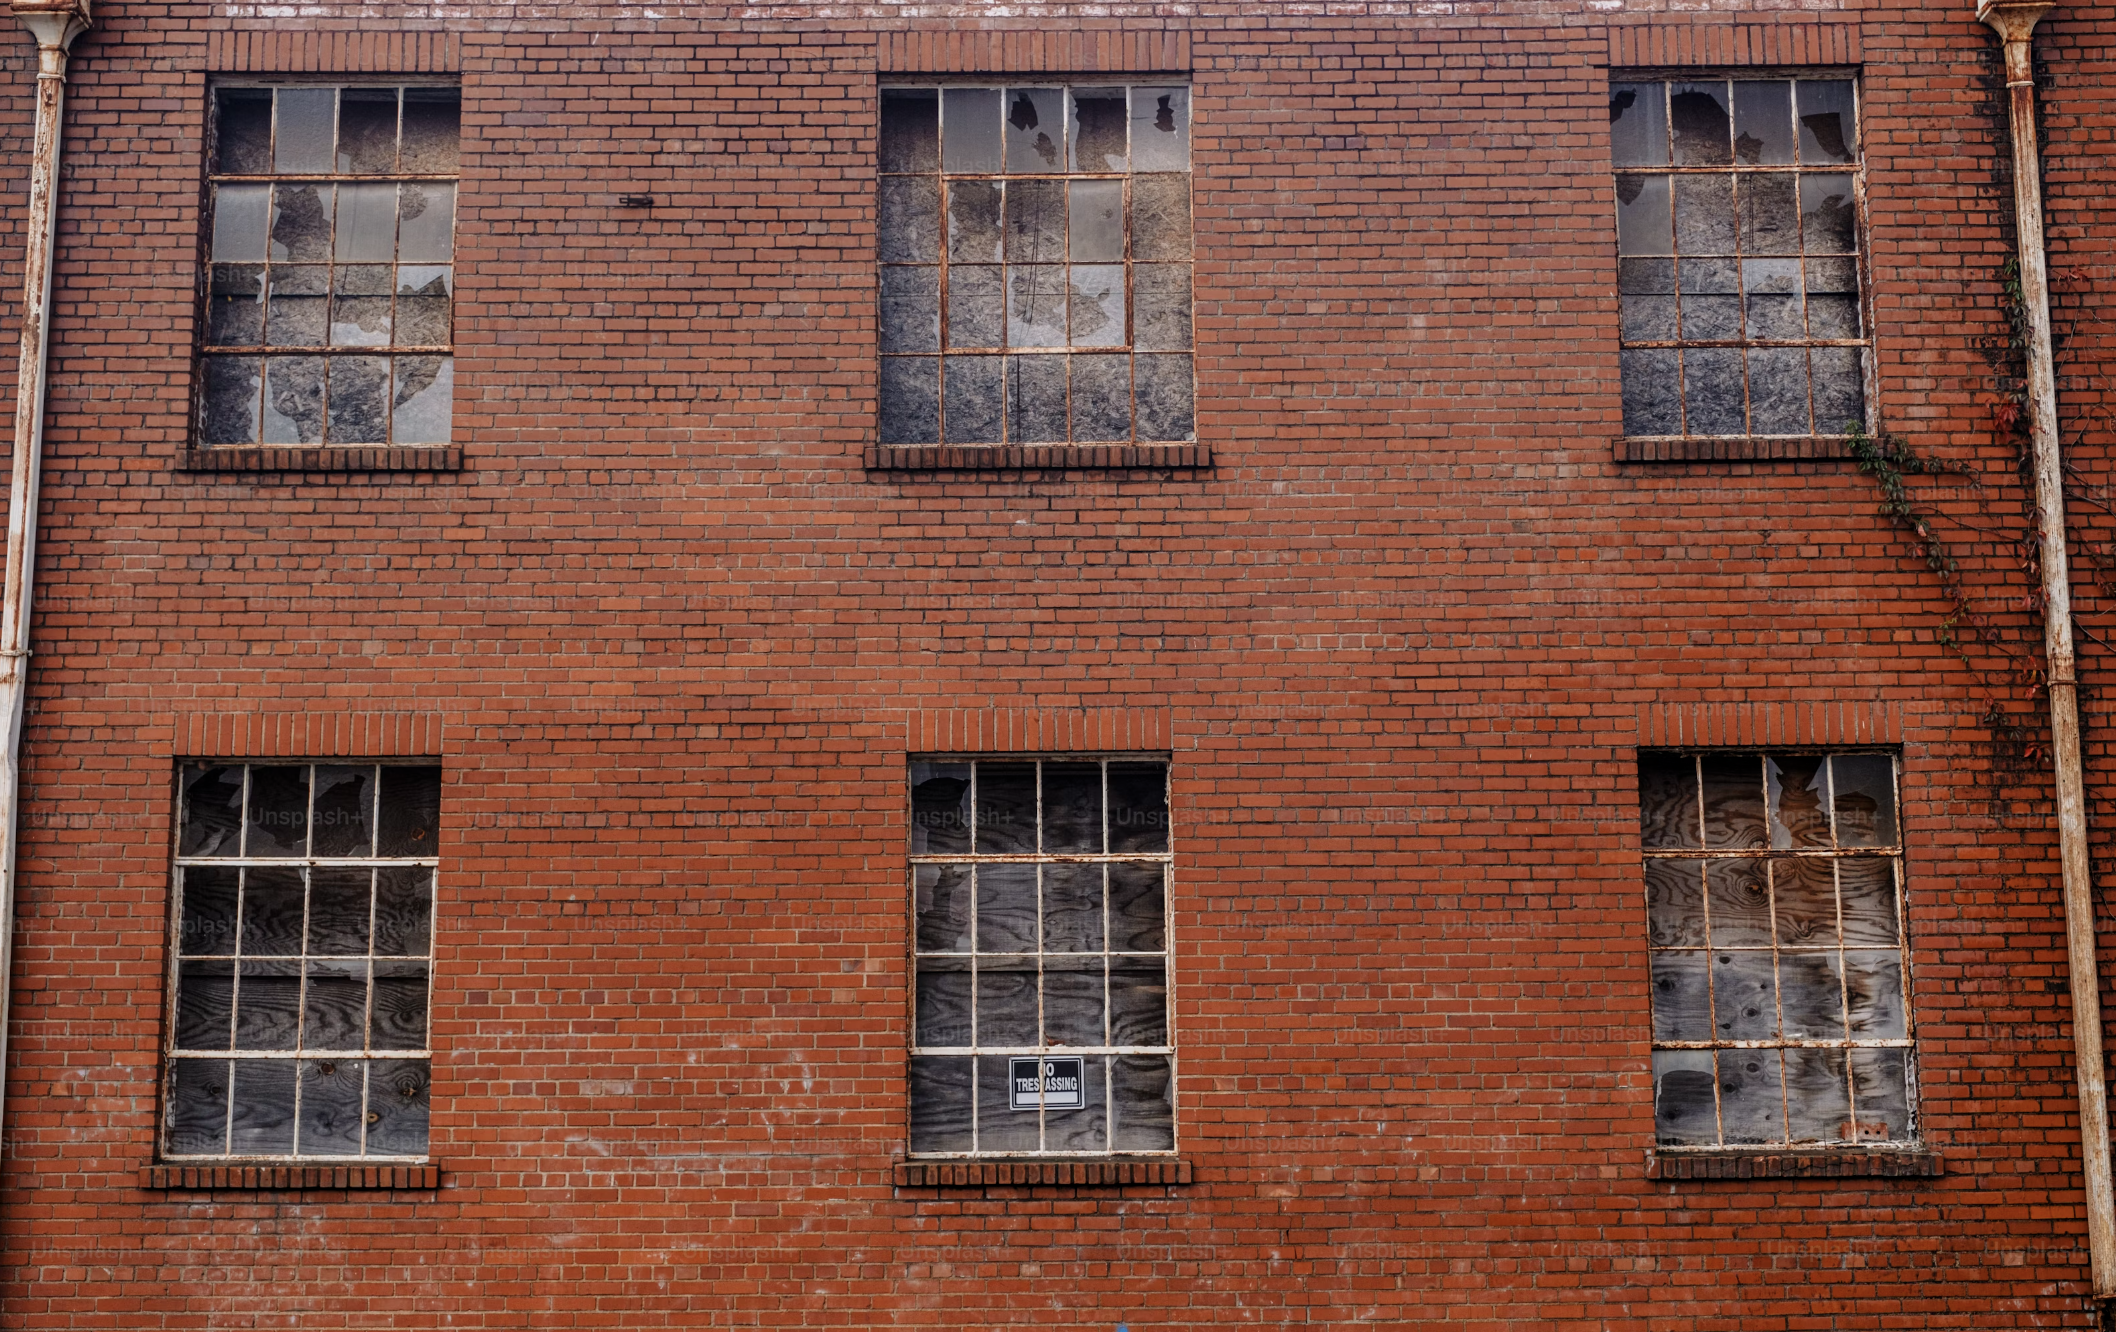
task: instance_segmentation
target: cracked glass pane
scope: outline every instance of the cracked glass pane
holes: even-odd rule
[[[332,959],[307,962],[303,994],[300,1045],[304,1050],[354,1052],[364,1051],[368,981],[366,959]]]
[[[1618,167],[1659,166],[1668,164],[1669,145],[1664,83],[1615,83],[1611,85],[1610,126],[1612,161]]]
[[[452,259],[453,219],[455,188],[453,183],[407,183],[400,184],[397,242],[397,258],[403,262],[447,262]]]
[[[329,326],[329,341],[336,346],[386,346],[392,341],[392,284],[395,270],[389,264],[337,266],[332,271],[333,290]]]
[[[1821,755],[1768,755],[1765,760],[1767,803],[1773,849],[1828,848],[1831,844],[1827,810],[1826,761]]]
[[[1073,265],[1068,268],[1069,339],[1072,346],[1099,347],[1123,346],[1126,340],[1124,268],[1120,265]],[[1164,326],[1168,321],[1168,313],[1165,308],[1156,311]],[[1149,312],[1142,306],[1140,315],[1143,322]]]
[[[1800,160],[1805,165],[1855,162],[1857,152],[1853,84],[1848,80],[1800,80],[1797,84],[1798,113],[1800,125]]]
[[[404,265],[397,268],[396,313],[396,335],[403,346],[444,346],[452,342],[452,269],[447,266],[426,266]]]
[[[1006,369],[1007,440],[1017,443],[1062,443],[1068,438],[1067,376],[1066,357],[1033,355],[1004,357]]]
[[[200,437],[205,444],[250,444],[259,440],[259,398],[262,362],[258,357],[217,357],[204,358],[204,389],[201,408]]]
[[[326,342],[330,269],[324,265],[275,265],[270,269],[266,319],[266,344],[273,346],[320,346]]]
[[[1006,169],[1013,173],[1057,173],[1066,170],[1064,90],[1058,87],[1013,87],[1006,90],[1005,143]]]
[[[397,444],[448,444],[452,426],[452,357],[444,356],[398,356],[392,362],[392,441]]]
[[[274,204],[268,257],[275,262],[323,262],[329,259],[334,186],[309,183],[281,183],[272,187]]]
[[[323,442],[324,414],[325,360],[320,357],[275,357],[267,359],[263,411],[263,442],[269,444],[319,444]]]
[[[1670,119],[1673,132],[1674,160],[1677,165],[1704,166],[1726,165],[1732,162],[1727,82],[1714,80],[1710,82],[1679,82],[1671,86]]]
[[[972,947],[971,929],[972,871],[968,865],[920,865],[915,867],[914,886],[917,927],[917,948],[922,952],[969,952]]]
[[[1063,265],[1009,266],[1006,270],[1007,345],[1012,347],[1057,348],[1066,346],[1068,293],[1067,270]]]
[[[1791,85],[1784,81],[1737,80],[1733,84],[1735,151],[1736,160],[1747,165],[1772,165],[1789,164],[1794,162]]]
[[[1133,170],[1137,172],[1184,172],[1189,170],[1189,90],[1184,87],[1134,87],[1130,90],[1131,106],[1130,146]]]
[[[970,847],[972,765],[958,762],[918,762],[911,764],[911,848],[913,854],[939,854],[967,852]]]
[[[1897,836],[1892,757],[1884,754],[1838,754],[1830,759],[1837,845],[1841,847],[1875,847],[1895,845]]]
[[[1670,187],[1670,177],[1627,175],[1618,178],[1616,184],[1619,255],[1668,255],[1674,253]]]
[[[1172,1059],[1166,1055],[1123,1055],[1110,1058],[1110,1094],[1113,1105],[1112,1146],[1121,1151],[1168,1151],[1174,1147]]]
[[[1799,181],[1803,249],[1810,254],[1848,254],[1856,248],[1856,210],[1853,191],[1853,177],[1848,174],[1820,174],[1802,173]]]
[[[1747,337],[1760,340],[1784,340],[1800,338],[1803,334],[1800,260],[1786,259],[1749,259],[1742,262],[1742,283],[1747,302]],[[1804,366],[1801,378],[1805,382]]]

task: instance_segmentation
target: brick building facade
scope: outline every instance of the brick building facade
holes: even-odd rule
[[[2013,221],[1998,47],[1965,3],[1132,5],[257,5],[101,0],[69,73],[0,1221],[0,1325],[29,1328],[1207,1327],[1382,1324],[1626,1328],[2091,1326],[2063,930],[2038,703],[2006,290]],[[2050,233],[2089,689],[2107,660],[2106,357],[2116,9],[2064,3],[2039,30]],[[276,980],[317,1031],[328,984],[358,986],[355,1121],[246,1103],[248,1079],[342,1076],[257,1026],[228,1087],[180,1081],[176,1051],[244,1051],[240,1014]],[[1739,966],[1720,879],[1746,853],[1774,1019],[1684,1028],[1683,967]],[[316,966],[328,873],[427,873],[433,906],[385,947],[386,876],[342,958]],[[1930,560],[1829,413],[1960,469],[1904,478],[1947,544]],[[1074,210],[1049,255],[1012,210],[981,257],[964,200],[1038,197]],[[1057,1046],[1084,1051],[1022,1119],[993,1064]],[[35,58],[16,40],[0,155],[23,178]],[[1795,964],[1844,987],[1829,1041],[1799,1040]],[[300,848],[259,853],[286,773],[300,773]],[[325,854],[325,783],[365,792],[356,839]],[[1097,1038],[1053,1040],[1064,987],[1090,972]],[[1042,1040],[994,1036],[1015,983],[1042,997]],[[2090,783],[2106,827],[2116,776],[2089,693]],[[1023,304],[1047,261],[1070,324],[1043,335]],[[295,189],[340,201],[331,241],[293,231]],[[1809,865],[1840,876],[1823,925],[1792,919]],[[1800,197],[1801,241],[1770,239],[1771,169]],[[1673,182],[1673,244],[1618,237]],[[334,107],[337,155],[298,160],[308,105]],[[285,946],[264,940],[271,874],[297,873]],[[1056,903],[1087,873],[1099,896],[1067,953]],[[1734,1058],[1768,1063],[1781,1122],[1744,1100]],[[358,252],[354,199],[377,200],[398,248]],[[1767,424],[1796,363],[1815,386],[1798,428]],[[1713,925],[1655,884],[1700,862]],[[1031,885],[1024,946],[1001,946],[1010,873]],[[918,1016],[950,995],[981,1014],[959,1039]],[[1003,115],[989,164],[947,115]],[[1005,329],[961,355],[986,278]],[[1069,128],[1041,167],[1014,159],[1056,109]],[[1035,836],[988,841],[1013,781]],[[1097,252],[1087,201],[1108,198],[1125,237]],[[1089,155],[1099,97],[1132,147]],[[414,130],[460,87],[459,138]],[[1711,784],[1765,755],[1760,795]],[[452,190],[453,237],[411,234]],[[1039,426],[1037,383],[1071,385]],[[1683,1087],[1718,1129],[1679,1123]]]

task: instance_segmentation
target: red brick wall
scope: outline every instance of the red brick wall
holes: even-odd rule
[[[46,1328],[1234,1327],[1356,1323],[1647,1329],[2086,1326],[2083,1221],[2048,778],[1976,720],[1994,696],[2027,716],[2035,701],[1990,642],[1964,668],[1940,639],[1943,591],[1848,462],[1620,464],[1605,70],[1619,63],[1859,62],[1864,76],[1882,415],[1921,449],[1978,467],[1983,487],[1928,477],[1998,641],[2033,656],[2014,446],[1994,424],[2011,207],[1992,38],[1959,5],[1623,16],[1576,4],[1319,7],[1112,20],[1053,5],[988,28],[805,8],[457,5],[443,41],[348,2],[230,20],[231,6],[111,2],[77,57],[64,193],[0,1245],[0,1326]],[[872,131],[877,70],[1186,71],[1195,85],[1199,429],[1215,460],[1205,472],[873,474]],[[447,762],[435,1028],[435,1191],[151,1191],[175,757],[419,753]],[[1190,1185],[895,1189],[905,1127],[905,753],[1109,748],[1174,754],[1178,1129]],[[1947,1167],[1931,1179],[1655,1180],[1633,761],[1639,743],[1902,745],[1925,1132]],[[213,71],[450,68],[465,84],[456,474],[201,474],[182,470],[206,87]],[[2062,379],[2085,496],[2104,495],[2109,437],[2102,424],[2116,10],[2068,3],[2043,27],[2053,262],[2064,269]],[[7,216],[0,281],[16,283],[29,68],[17,35],[0,110]],[[2109,519],[2081,498],[2083,625],[2111,637],[2096,582]],[[2116,792],[2097,702],[2094,784]]]

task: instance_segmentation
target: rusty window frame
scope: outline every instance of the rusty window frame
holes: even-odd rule
[[[1180,174],[1186,181],[1184,208],[1187,226],[1194,207],[1192,121],[1188,80],[1048,79],[891,80],[880,85],[878,95],[933,92],[939,102],[938,155],[934,171],[894,172],[878,167],[878,180],[931,175],[938,183],[939,249],[935,265],[877,261],[878,297],[884,290],[887,269],[937,268],[939,288],[938,344],[932,351],[877,350],[882,363],[928,361],[935,365],[936,436],[928,441],[890,437],[885,421],[880,437],[884,444],[1017,445],[1185,444],[1196,439],[1195,253],[1179,261],[1135,259],[1133,242],[1133,182],[1140,175]],[[1061,297],[1067,308],[1067,341],[1061,346],[1010,346],[1007,329],[1016,261],[1004,253],[994,267],[1000,272],[1000,343],[995,346],[953,346],[950,313],[953,261],[948,243],[949,199],[957,182],[986,181],[1003,187],[1011,182],[1112,180],[1121,183],[1122,275],[1125,328],[1121,343],[1073,346],[1070,329],[1071,283],[1066,283]],[[1066,357],[1066,431],[1063,439],[1014,438],[1011,359],[1036,356]],[[1004,126],[1016,94],[1055,91],[1064,110],[1063,170],[1021,171],[1009,166]],[[1076,356],[1126,356],[1126,404],[1130,428],[1121,439],[1080,434],[1075,413],[1072,361]],[[1127,110],[1126,167],[1121,171],[1073,170],[1075,91],[1101,90],[1122,92]],[[996,358],[1001,364],[998,438],[950,439],[948,425],[948,360],[958,358]],[[1139,262],[1181,267],[1192,280],[1181,347],[1138,347],[1136,269]],[[1001,128],[999,169],[991,171],[948,170],[946,97],[978,91],[995,91]],[[1182,125],[1185,154],[1181,172],[1138,170],[1132,136],[1131,96],[1138,90],[1182,90]],[[1188,429],[1178,435],[1161,436],[1140,432],[1138,357],[1182,357],[1189,389]],[[1066,227],[1063,257],[1045,265],[1069,276],[1073,268],[1071,227]],[[1117,266],[1097,259],[1084,264]]]
[[[1641,751],[1642,872],[1645,876],[1657,1137],[1663,1149],[1854,1147],[1914,1148],[1920,1140],[1915,1019],[1906,897],[1905,848],[1900,755],[1892,751],[1855,747],[1828,749]],[[1887,864],[1901,1035],[1854,1035],[1849,951],[1879,956],[1892,948],[1845,939],[1845,881],[1840,865],[1851,860]],[[1650,764],[1668,763],[1670,773],[1685,765],[1701,843],[1710,841],[1714,824],[1705,764],[1754,762],[1765,836],[1763,845],[1658,845],[1646,777]],[[1784,1051],[1843,1052],[1845,1110],[1838,1139],[1792,1136],[1792,1073],[1784,1064]],[[1780,1137],[1766,1140],[1727,1131],[1725,1055],[1746,1050],[1779,1056]],[[1836,942],[1826,947],[1785,942],[1777,880],[1779,863],[1800,860],[1831,863]],[[1770,923],[1770,944],[1713,942],[1711,866],[1731,862],[1757,862],[1768,894],[1762,908]],[[1720,967],[1735,953],[1771,956],[1775,1012],[1769,1037],[1737,1038],[1720,1036]],[[1784,770],[1778,760],[1820,759],[1829,784],[1819,800],[1829,823],[1829,846],[1778,845],[1772,787]],[[1845,1025],[1842,1038],[1786,1035],[1785,959],[1789,954],[1834,958],[1837,1010]],[[1881,842],[1849,840],[1835,763],[1839,758],[1886,759],[1894,837]],[[1857,1051],[1902,1051],[1902,1124],[1878,1134],[1867,1131],[1877,1121],[1861,1118]],[[1713,1122],[1709,1141],[1668,1130],[1671,1090],[1664,1080],[1672,1073],[1694,1073],[1699,1053],[1711,1059]],[[1702,1033],[1670,1033],[1662,1006],[1676,954],[1699,955],[1704,966],[1708,1025]],[[1655,864],[1697,865],[1695,884],[1704,942],[1669,943],[1665,925],[1671,903],[1656,895]],[[1880,1089],[1873,1093],[1876,1115],[1885,1111]]]
[[[975,851],[911,852],[906,883],[911,977],[907,998],[908,1058],[972,1058],[970,1117],[973,1147],[966,1151],[909,1150],[913,1159],[983,1159],[1004,1157],[1165,1156],[1176,1152],[1180,1118],[1176,1114],[1180,1070],[1174,1016],[1174,831],[1171,817],[1163,851],[1141,851],[992,853]],[[1038,1021],[1044,1018],[1042,977],[1047,957],[1091,955],[1042,948],[1041,923],[1036,951],[986,952],[978,948],[975,888],[971,893],[970,950],[929,950],[919,947],[919,870],[926,866],[1042,865],[1113,865],[1122,863],[1155,863],[1162,868],[1162,947],[1158,950],[1113,949],[1108,926],[1112,909],[1105,887],[1103,941],[1104,1035],[1113,1038],[1116,1017],[1107,982],[1117,958],[1158,959],[1166,987],[1162,1013],[1166,1040],[1159,1044],[1029,1045],[981,1044],[975,1029],[975,978],[981,958],[1034,961],[1038,978]],[[1114,1140],[1116,1080],[1105,1073],[1103,1080],[1104,1147],[1050,1146],[1049,1110],[1038,1110],[1038,1147],[1032,1150],[986,1148],[980,1140],[982,1080],[975,1072],[977,1059],[1046,1056],[1104,1058],[1110,1068],[1120,1056],[1167,1059],[1170,1141],[1165,1148],[1118,1148]],[[1038,840],[1044,825],[1044,774],[1047,764],[1099,764],[1102,772],[1103,846],[1110,846],[1109,768],[1114,764],[1151,764],[1162,768],[1162,810],[1170,811],[1172,765],[1167,754],[1113,753],[1067,754],[913,755],[911,773],[935,765],[970,766],[971,787],[964,797],[973,814],[978,808],[977,774],[988,765],[1036,765]],[[972,980],[972,1038],[968,1044],[926,1046],[919,1043],[919,968],[925,957],[967,962]],[[1039,870],[1037,916],[1043,917],[1043,881]]]
[[[257,1161],[341,1164],[425,1162],[431,1149],[410,1153],[367,1150],[366,1133],[378,1118],[377,1067],[412,1066],[425,1070],[416,1090],[430,1101],[435,948],[433,928],[438,900],[438,855],[254,855],[249,845],[255,772],[261,768],[301,768],[306,791],[305,852],[313,851],[318,768],[364,769],[373,776],[367,803],[369,851],[377,851],[384,771],[440,768],[436,761],[317,762],[197,760],[180,766],[177,784],[167,949],[168,981],[165,998],[161,1119],[156,1136],[159,1159],[173,1163]],[[294,1063],[296,1071],[288,1137],[293,1150],[282,1152],[236,1151],[231,1144],[239,1109],[233,1077],[224,1089],[223,1152],[178,1152],[169,1146],[177,1121],[178,1064],[225,1064],[232,1075],[236,1065],[263,1061]],[[191,876],[201,870],[235,871],[239,886],[253,869],[292,870],[301,875],[302,947],[294,953],[249,953],[244,950],[243,915],[249,904],[247,887],[238,888],[230,949],[209,952],[188,947],[186,891]],[[362,1069],[361,1122],[362,1150],[358,1153],[315,1153],[300,1150],[303,1079],[308,1063],[358,1064]],[[313,963],[341,964],[366,964],[361,1048],[302,1049]],[[309,951],[315,870],[370,869],[368,945],[364,953]],[[295,1046],[285,1049],[242,1046],[236,1016],[246,962],[298,967]],[[232,770],[240,773],[239,839],[235,854],[183,854],[191,773]],[[417,1046],[377,1048],[372,1044],[376,962],[425,967],[425,1039]],[[230,1043],[222,1049],[184,1047],[180,1029],[186,967],[202,964],[231,967]],[[386,953],[375,950],[381,869],[423,868],[426,933],[424,952]]]
[[[221,169],[222,104],[227,93],[270,93],[273,105],[266,145],[267,156],[276,155],[280,125],[279,100],[287,92],[331,92],[334,169],[345,93],[396,92],[397,142],[402,150],[406,102],[423,93],[452,95],[460,109],[461,84],[444,78],[290,76],[215,79],[208,89],[204,188],[202,197],[193,438],[200,448],[447,448],[453,435],[453,333],[460,264],[454,243],[461,182],[459,109],[455,166],[449,170],[398,170],[371,172],[343,170],[235,171]],[[342,260],[336,255],[337,209],[333,207],[326,232],[324,259],[302,261],[272,258],[270,235],[279,213],[277,185],[397,185],[417,185],[445,185],[449,192],[448,254],[444,260],[403,260],[394,251],[389,261]],[[267,358],[319,358],[324,366],[319,390],[321,427],[314,440],[266,440],[272,386],[267,377]],[[326,286],[322,342],[275,345],[269,339],[271,270],[298,265],[323,268]],[[386,359],[381,439],[333,439],[329,379],[338,361]],[[357,266],[388,266],[390,273],[391,334],[379,343],[334,343],[337,300],[338,270]],[[265,256],[256,262],[216,258],[221,193],[231,186],[266,190]],[[267,341],[215,342],[215,301],[222,268],[258,268],[258,317]],[[449,307],[445,341],[399,342],[401,300],[425,294],[403,291],[403,270],[438,269]],[[212,409],[217,366],[246,359],[255,363],[250,440],[220,438]],[[414,358],[432,361],[434,377],[446,385],[445,400],[429,410],[439,426],[399,438],[399,362]]]
[[[1620,309],[1620,377],[1643,372],[1644,361],[1626,353],[1653,352],[1675,353],[1678,367],[1671,395],[1680,428],[1672,434],[1633,433],[1627,420],[1623,436],[1643,440],[1718,440],[1752,438],[1845,438],[1842,428],[1823,429],[1818,417],[1812,354],[1808,358],[1808,430],[1782,433],[1755,430],[1755,400],[1748,357],[1750,350],[1844,348],[1858,356],[1859,428],[1870,429],[1875,413],[1876,372],[1870,266],[1868,258],[1863,83],[1855,71],[1838,67],[1728,71],[1655,69],[1611,72],[1612,111],[1620,89],[1648,86],[1659,88],[1661,128],[1667,140],[1665,161],[1658,165],[1611,165],[1619,193],[1628,180],[1655,177],[1734,176],[1738,196],[1741,175],[1792,175],[1799,243],[1790,255],[1746,255],[1741,251],[1739,198],[1733,206],[1734,250],[1731,255],[1682,255],[1672,225],[1667,254],[1626,254],[1618,222],[1622,196],[1612,202],[1612,224],[1616,227],[1620,276],[1628,259],[1667,258],[1677,271],[1668,296],[1674,338],[1634,338],[1628,334],[1628,311]],[[1677,85],[1715,84],[1726,87],[1730,142],[1736,137],[1733,91],[1740,84],[1783,83],[1791,95],[1793,161],[1774,164],[1741,161],[1738,151],[1726,165],[1677,164],[1672,102]],[[1860,336],[1846,338],[1813,335],[1808,301],[1802,302],[1802,338],[1748,337],[1748,290],[1740,272],[1745,259],[1794,260],[1800,265],[1802,296],[1812,295],[1806,282],[1809,259],[1851,259],[1856,289],[1852,301]],[[1712,435],[1690,429],[1689,350],[1733,350],[1741,353],[1742,430]],[[1684,337],[1681,328],[1683,297],[1718,293],[1684,292],[1681,268],[1684,259],[1728,259],[1735,267],[1742,336],[1730,338]],[[1802,83],[1848,83],[1852,97],[1852,161],[1804,162],[1798,94]],[[1809,255],[1805,250],[1805,215],[1798,211],[1798,177],[1823,174],[1851,176],[1852,252]],[[1619,276],[1619,306],[1638,293],[1624,292],[1625,280]]]

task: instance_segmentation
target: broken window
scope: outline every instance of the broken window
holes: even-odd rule
[[[453,243],[460,112],[460,91],[452,87],[339,87],[301,86],[216,88],[212,132],[208,268],[197,429],[200,445],[365,446],[445,445],[451,440],[454,267]]]
[[[1183,86],[962,87],[883,88],[878,145],[879,440],[898,445],[1173,443],[1194,440],[1189,93]]]
[[[1914,1140],[1913,1040],[1906,966],[1897,764],[1889,753],[1643,752],[1640,757],[1641,828],[1649,936],[1653,1070],[1658,1140],[1665,1147],[1902,1144]]]
[[[1175,1067],[1168,998],[1168,885],[1171,863],[1167,762],[1135,758],[916,760],[911,765],[911,883],[915,953],[910,1080],[911,1153],[923,1156],[1155,1153],[1173,1151]]]
[[[1842,436],[1867,425],[1866,389],[1870,336],[1862,304],[1860,221],[1862,184],[1855,83],[1841,78],[1619,81],[1611,84],[1611,149],[1615,173],[1624,433],[1628,436]]]
[[[162,1150],[165,1159],[420,1159],[428,1150],[431,943],[441,773],[438,767],[361,764],[192,764],[181,769]]]

